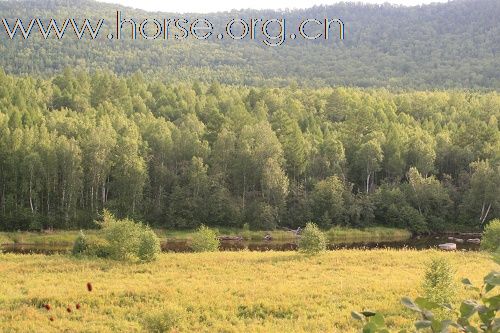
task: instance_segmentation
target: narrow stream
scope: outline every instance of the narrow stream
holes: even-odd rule
[[[457,250],[478,251],[481,245],[467,241],[473,237],[446,234],[448,235],[417,237],[405,240],[389,241],[339,241],[328,245],[329,250],[344,249],[381,249],[385,248],[396,249],[415,249],[419,250],[437,248],[439,244],[448,243],[457,243]],[[258,251],[292,251],[297,250],[297,241],[292,239],[291,240],[281,241],[272,240],[268,241],[221,241],[220,251],[237,251],[241,250]],[[72,247],[70,244],[53,244],[49,245],[31,244],[3,244],[0,248],[2,252],[7,253],[32,254],[45,254],[47,255],[70,252]],[[161,243],[163,252],[193,252],[187,240],[169,240]],[[462,239],[464,242],[450,239],[450,237]]]

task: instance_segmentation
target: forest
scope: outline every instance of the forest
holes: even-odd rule
[[[374,5],[324,0],[333,4],[297,10],[236,10],[207,14],[149,12],[92,0],[0,0],[0,332],[247,332],[264,333],[365,332],[499,332],[500,276],[500,0],[457,0],[418,6]],[[27,39],[4,30],[6,22],[36,22],[40,29],[52,19],[75,23],[85,19],[115,21],[117,11],[131,19],[205,18],[215,25],[214,37],[230,19],[285,19],[291,29],[306,19],[342,19],[346,39],[305,40],[286,32],[287,40],[279,47],[266,46],[261,40],[175,40],[113,39],[104,30],[100,39],[35,35]]]
[[[500,217],[500,95],[496,92],[447,91],[391,91],[380,88],[368,89],[341,87],[303,88],[292,85],[285,88],[250,87],[209,83],[167,83],[139,74],[120,76],[109,71],[85,71],[66,69],[50,78],[14,76],[0,70],[0,228],[5,231],[22,230],[93,228],[95,219],[106,209],[121,217],[131,217],[156,227],[182,229],[201,225],[241,227],[246,223],[254,230],[270,230],[280,227],[296,228],[311,220],[323,228],[335,226],[364,227],[376,225],[405,228],[418,234],[461,228],[479,228],[492,219]]]
[[[500,4],[499,0],[460,0],[422,6],[369,5],[357,3],[343,3],[300,10],[246,10],[207,14],[152,13],[88,0],[25,0],[21,1],[0,1],[0,19],[6,19],[12,26],[17,18],[27,23],[34,18],[39,18],[46,24],[52,18],[62,20],[74,17],[79,23],[88,17],[94,25],[102,17],[108,22],[116,22],[116,10],[122,10],[124,18],[205,18],[213,22],[217,33],[223,31],[227,22],[232,18],[286,19],[291,33],[298,33],[299,22],[306,19],[342,19],[345,25],[345,40],[337,39],[310,41],[288,38],[281,47],[266,47],[261,40],[235,40],[224,39],[169,41],[121,40],[110,41],[105,37],[108,31],[102,33],[103,37],[96,40],[80,39],[69,35],[60,41],[53,33],[47,40],[36,34],[25,41],[20,35],[11,40],[0,22],[0,65],[8,74],[41,76],[47,79],[68,67],[84,70],[95,69],[108,70],[121,75],[131,75],[139,71],[162,82],[197,82],[276,87],[285,87],[291,84],[309,88],[319,88],[332,85],[405,89],[453,89],[496,90],[500,88],[499,26]]]

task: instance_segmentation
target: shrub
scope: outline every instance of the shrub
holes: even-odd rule
[[[490,221],[488,225],[485,227],[482,238],[481,244],[481,248],[488,251],[493,252],[497,252],[500,248],[500,219],[495,219]]]
[[[109,244],[107,240],[103,238],[97,237],[88,237],[87,240],[87,247],[84,253],[83,254],[87,256],[94,257],[104,258],[108,258],[110,257],[110,253]]]
[[[78,236],[73,245],[72,254],[76,256],[85,255],[83,256],[99,257],[104,258],[109,257],[109,243],[105,239],[94,236],[89,237],[84,234],[81,230]]]
[[[477,332],[494,333],[499,332],[499,322],[497,313],[500,308],[499,303],[500,294],[492,295],[491,291],[497,288],[500,284],[500,272],[493,271],[483,278],[484,283],[480,288],[474,287],[468,279],[463,279],[462,282],[465,286],[480,293],[475,298],[479,300],[464,300],[457,311],[445,304],[440,304],[429,299],[420,297],[413,300],[407,297],[401,298],[401,303],[408,309],[417,313],[419,318],[415,323],[416,332],[422,330],[429,332],[450,332],[450,328],[453,328],[453,332]],[[389,333],[382,314],[371,311],[358,312],[354,311],[350,313],[354,319],[362,321],[364,325],[362,332],[371,333]],[[448,318],[443,320],[438,319],[434,311],[445,310]],[[402,332],[408,332],[404,330]]]
[[[155,260],[161,251],[160,241],[155,232],[148,227],[145,227],[141,235],[140,240],[138,252],[138,256],[141,261],[151,261]]]
[[[82,232],[75,241],[73,249],[73,254],[83,254],[89,256],[95,256],[105,258],[110,258],[116,260],[133,260],[150,261],[155,259],[161,250],[159,240],[153,230],[146,226],[128,219],[118,220],[109,211],[104,211],[104,220],[100,224],[102,228],[98,236],[89,239]]]
[[[74,255],[80,255],[85,254],[88,248],[88,241],[86,235],[82,232],[84,231],[80,231],[78,236],[75,241],[73,246],[72,253]]]
[[[456,295],[457,287],[454,278],[454,271],[448,261],[444,258],[433,258],[428,266],[422,286],[424,293],[426,299],[439,304],[448,304],[453,302]]]
[[[252,236],[251,232],[250,231],[250,227],[249,223],[244,223],[243,228],[242,234],[244,239],[246,240],[250,240]]]
[[[326,250],[326,237],[324,233],[320,230],[316,224],[312,223],[307,223],[305,228],[303,229],[300,240],[298,245],[299,251],[309,255],[316,254],[322,251]]]
[[[191,246],[195,252],[213,252],[218,251],[220,242],[215,231],[203,225],[193,234]]]
[[[118,220],[111,215],[105,212],[104,222],[102,224],[102,231],[104,238],[108,241],[110,257],[116,260],[133,260],[137,254],[139,249],[139,244],[141,233],[141,226],[133,221],[128,219]]]
[[[182,310],[175,308],[169,308],[162,310],[155,310],[148,314],[144,319],[143,325],[145,329],[149,332],[159,333],[170,332],[179,322],[182,317]]]

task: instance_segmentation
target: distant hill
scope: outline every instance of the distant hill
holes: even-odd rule
[[[341,18],[345,24],[345,39],[324,41],[287,40],[281,47],[267,47],[260,41],[234,41],[211,39],[207,41],[190,40],[180,41],[110,41],[103,37],[95,41],[88,40],[78,41],[73,35],[60,41],[54,38],[44,41],[40,36],[26,40],[18,38],[10,41],[0,22],[0,66],[8,73],[50,75],[66,67],[89,69],[108,69],[121,75],[140,71],[148,76],[167,81],[185,80],[208,81],[216,80],[231,84],[280,86],[294,82],[303,86],[348,85],[366,87],[412,88],[420,89],[445,88],[500,89],[500,0],[459,0],[446,3],[412,7],[384,5],[366,5],[346,3],[285,12],[248,10],[191,16],[209,18],[220,31],[231,18],[286,18],[288,28],[297,27],[300,20],[310,18]],[[0,18],[5,18],[12,22],[14,18],[21,18],[27,23],[32,17],[64,19],[68,17],[97,19],[103,17],[112,23],[117,9],[123,10],[125,17],[144,18],[180,18],[180,14],[164,13],[152,13],[91,1],[36,0],[32,1],[0,1]]]

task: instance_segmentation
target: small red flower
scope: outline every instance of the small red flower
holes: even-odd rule
[[[54,317],[52,315],[49,319],[50,321],[54,321]]]
[[[67,309],[66,309],[68,313],[71,313],[72,311],[71,307],[69,306],[68,305]]]
[[[89,281],[87,284],[87,288],[90,293],[93,289],[92,285]]]
[[[47,311],[51,310],[51,308],[50,304],[45,304],[44,307]]]
[[[79,310],[80,310],[81,306],[78,302],[76,305],[76,309]]]

